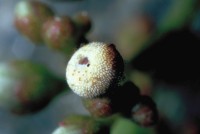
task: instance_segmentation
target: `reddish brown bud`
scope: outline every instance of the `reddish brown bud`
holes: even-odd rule
[[[157,122],[158,118],[158,112],[155,104],[151,98],[146,96],[142,96],[141,99],[141,101],[133,107],[132,112],[132,119],[137,123],[142,126],[146,126],[145,127],[153,125]]]
[[[112,108],[113,110],[112,106],[111,101],[109,98],[103,97],[105,98],[101,98],[87,99],[83,99],[83,104],[88,111],[89,111],[92,116],[97,117],[104,117],[108,116],[112,114]]]
[[[35,112],[40,110],[46,106],[50,101],[53,97],[54,97],[64,89],[65,83],[64,81],[59,79],[52,74],[43,66],[26,61],[15,61],[13,62],[1,63],[0,66],[0,107],[8,110],[18,114],[22,114]]]
[[[29,39],[35,43],[40,43],[43,41],[42,38],[41,31],[42,25],[46,20],[49,17],[54,15],[53,11],[45,4],[38,1],[25,1],[23,0],[18,3],[17,4],[15,10],[15,16],[14,23],[19,32]]]
[[[74,25],[69,17],[65,16],[61,17],[56,16],[58,17],[52,17],[50,18],[44,23],[43,28],[43,37],[44,41],[48,47],[52,48],[53,49],[61,51],[66,52],[70,51],[70,47],[71,49],[75,43],[75,29]]]

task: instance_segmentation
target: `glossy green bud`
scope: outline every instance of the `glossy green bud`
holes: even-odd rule
[[[121,118],[117,120],[112,126],[110,134],[156,134],[155,130],[151,128],[145,128],[138,125],[131,121],[131,120],[123,118]]]

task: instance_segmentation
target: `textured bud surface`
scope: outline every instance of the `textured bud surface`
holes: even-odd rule
[[[114,46],[115,45],[96,42],[92,42],[82,47],[74,53],[74,54],[69,61],[66,70],[66,76],[68,84],[73,91],[79,95],[83,97],[91,98],[99,96],[105,93],[113,84],[117,84],[117,83],[122,76],[124,67],[123,63],[123,59]]]

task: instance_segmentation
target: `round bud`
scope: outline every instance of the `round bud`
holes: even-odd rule
[[[58,17],[52,17],[47,20],[43,25],[43,30],[42,32],[44,41],[48,47],[52,48],[53,49],[66,52],[70,51],[70,49],[75,43],[75,29],[74,25],[69,17],[65,16],[61,17],[56,16]]]
[[[145,127],[153,125],[157,122],[158,118],[158,112],[156,106],[154,102],[150,97],[146,96],[142,96],[141,99],[141,101],[132,108],[132,119],[137,123],[142,126],[147,126]]]
[[[94,119],[88,116],[78,115],[73,115],[71,116],[70,116],[62,122],[61,122],[59,126],[52,134],[108,134],[109,132],[109,128],[105,124]]]
[[[115,121],[111,128],[110,134],[159,134],[153,129],[155,128],[147,128],[140,126],[136,124],[130,120],[125,118],[119,118],[119,119]]]
[[[103,95],[115,86],[118,85],[119,80],[122,78],[124,67],[123,60],[121,56],[113,44],[109,44],[97,42],[92,42],[78,49],[73,55],[69,61],[67,65],[66,72],[66,76],[67,82],[69,86],[74,92],[80,96],[90,98],[92,98]]]
[[[63,91],[65,83],[64,81],[59,79],[52,74],[43,66],[26,61],[14,61],[12,62],[0,63],[0,107],[9,111],[14,112],[12,113],[22,114],[35,112],[40,110],[48,104],[52,98],[62,91]]]
[[[77,14],[73,17],[73,22],[75,23],[77,28],[77,32],[79,36],[86,34],[91,29],[92,23],[90,17],[89,17],[87,12],[81,12]]]
[[[37,1],[31,1],[23,0],[19,2],[18,2],[15,8],[15,16],[14,23],[19,32],[29,39],[35,43],[40,43],[43,41],[42,38],[41,31],[42,25],[46,20],[46,19],[54,15],[53,11],[45,4],[41,2]]]
[[[107,97],[103,97],[105,98],[99,98],[87,99],[83,99],[83,104],[88,111],[89,111],[92,116],[97,117],[106,117],[112,114],[113,110],[112,112],[113,107],[112,109],[112,104],[111,100]]]

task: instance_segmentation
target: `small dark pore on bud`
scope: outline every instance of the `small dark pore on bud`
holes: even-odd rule
[[[81,58],[79,61],[79,64],[83,65],[87,65],[85,64],[89,65],[89,61],[87,57],[83,57],[85,58]]]

